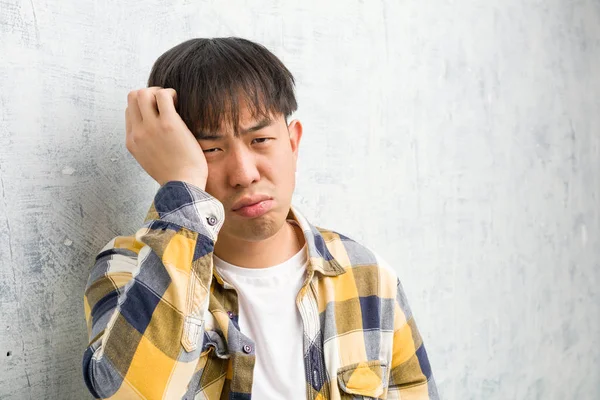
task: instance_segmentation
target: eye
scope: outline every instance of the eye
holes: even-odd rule
[[[254,139],[254,141],[258,140],[259,141],[261,142],[257,142],[260,144],[265,143],[270,140],[272,139],[270,138],[265,137],[261,138],[258,138]]]
[[[213,150],[219,150],[219,148],[213,148],[209,149],[203,150],[204,153],[212,153],[216,152]]]

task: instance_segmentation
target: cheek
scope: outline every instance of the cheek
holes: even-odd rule
[[[295,169],[293,157],[290,153],[289,157],[282,157],[278,158],[277,162],[270,165],[272,175],[271,175],[276,184],[287,192],[293,190],[295,183]]]
[[[290,176],[294,176],[294,166],[293,159],[291,154],[288,156],[287,152],[282,152],[275,157],[270,158],[269,162],[265,164],[264,172],[280,183],[282,183],[289,180]]]
[[[215,197],[219,198],[218,194],[219,190],[219,179],[221,179],[219,171],[217,168],[211,168],[209,164],[206,188],[207,192]]]

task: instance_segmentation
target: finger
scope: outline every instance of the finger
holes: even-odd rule
[[[167,88],[156,92],[155,95],[157,102],[158,109],[161,116],[171,116],[177,113],[175,108],[177,99],[177,95],[175,90],[171,88]]]
[[[146,89],[140,89],[138,92],[137,99],[142,117],[143,120],[154,121],[158,116],[158,110],[154,93],[156,90],[152,88]]]
[[[129,114],[131,121],[132,125],[135,126],[142,123],[142,117],[137,99],[138,93],[137,89],[129,92],[127,99],[128,99],[128,104]]]
[[[130,115],[130,108],[126,106],[125,113],[126,130],[126,134],[130,134],[128,133],[132,132],[132,119]]]

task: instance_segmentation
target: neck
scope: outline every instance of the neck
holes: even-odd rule
[[[280,264],[287,260],[297,253],[304,246],[305,240],[303,234],[300,228],[287,222],[285,222],[280,230],[274,235],[264,240],[256,242],[251,242],[229,237],[219,237],[215,245],[214,254],[221,259],[231,264],[247,268],[263,268]]]

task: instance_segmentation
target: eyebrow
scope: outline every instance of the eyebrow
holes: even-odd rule
[[[272,124],[274,122],[268,118],[264,118],[254,125],[248,128],[240,130],[241,134],[242,135],[257,131],[266,127]],[[220,134],[216,133],[209,133],[200,131],[197,136],[197,140],[218,140],[224,138],[224,136]],[[238,137],[241,135],[236,135],[234,136]]]

